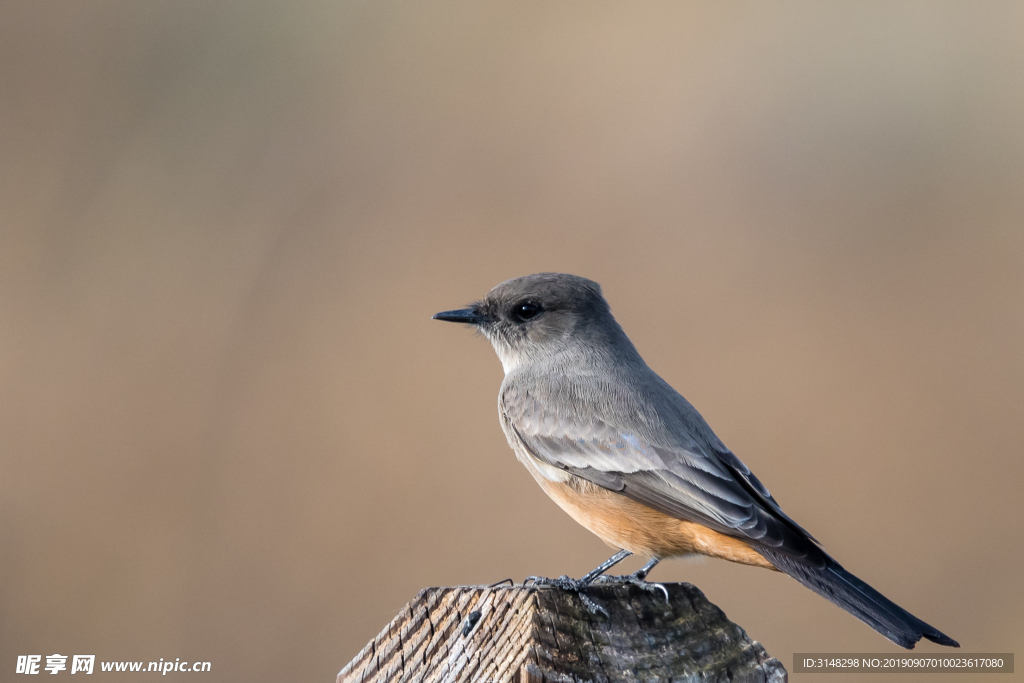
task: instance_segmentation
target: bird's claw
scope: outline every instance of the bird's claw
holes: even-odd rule
[[[602,576],[598,578],[596,582],[609,583],[622,583],[636,586],[644,590],[655,593],[660,591],[664,596],[666,604],[670,603],[669,595],[665,586],[660,583],[650,582],[641,577],[638,572],[633,574],[613,576]]]
[[[588,609],[593,614],[601,613],[606,617],[610,616],[608,612],[601,606],[595,602],[582,591],[575,591],[580,600]]]
[[[524,585],[529,582],[536,586],[552,586],[564,591],[575,593],[590,612],[595,614],[600,613],[607,617],[610,615],[603,607],[599,605],[583,592],[590,584],[577,579],[574,579],[566,575],[562,575],[556,579],[534,576],[527,577],[524,581]]]
[[[565,574],[555,579],[544,577],[534,576],[530,576],[523,582],[530,582],[537,586],[553,586],[566,591],[578,592],[587,586],[582,581],[573,579]]]

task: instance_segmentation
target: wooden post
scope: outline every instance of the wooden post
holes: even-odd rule
[[[588,589],[586,594],[609,613],[591,613],[575,594],[550,587],[521,586],[428,588],[420,592],[339,674],[336,683],[417,681],[425,683],[458,681],[542,683],[667,680],[753,682],[775,683],[788,680],[786,670],[695,587],[686,583],[665,584],[669,597],[628,584],[602,581]]]

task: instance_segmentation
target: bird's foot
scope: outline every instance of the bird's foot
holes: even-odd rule
[[[592,581],[585,581],[571,578],[565,574],[556,579],[534,576],[527,577],[524,582],[524,585],[529,582],[536,586],[552,586],[564,591],[575,593],[590,612],[595,614],[600,613],[606,616],[609,616],[608,612],[584,593],[585,589],[591,585]]]
[[[660,583],[650,582],[645,579],[646,572],[638,571],[631,574],[614,576],[602,576],[594,582],[609,583],[617,583],[633,585],[649,592],[656,593],[660,592],[664,597],[667,605],[670,601],[668,591],[664,585]]]
[[[529,582],[539,586],[553,586],[565,591],[578,592],[587,585],[580,580],[574,579],[566,575],[563,575],[556,579],[536,576],[531,576],[527,577],[524,583]]]

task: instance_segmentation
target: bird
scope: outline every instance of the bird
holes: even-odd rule
[[[906,611],[842,567],[811,534],[787,515],[762,482],[717,436],[696,408],[648,366],[613,315],[598,283],[582,277],[560,273],[539,273],[502,282],[468,308],[438,312],[433,319],[470,325],[490,341],[505,371],[498,400],[500,423],[511,449],[547,495],[576,521],[618,552],[582,578],[535,579],[576,592],[592,610],[596,607],[584,591],[613,566],[633,553],[649,559],[642,569],[624,578],[643,585],[650,570],[662,559],[701,555],[782,572],[856,617],[900,647],[912,649],[922,637],[943,646],[960,647],[958,642]]]

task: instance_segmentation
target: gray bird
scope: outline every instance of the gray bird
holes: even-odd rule
[[[960,644],[893,603],[838,564],[809,533],[791,519],[748,467],[722,443],[696,409],[648,366],[614,318],[597,283],[571,274],[542,273],[502,282],[469,308],[437,313],[434,319],[471,324],[491,342],[506,372],[499,393],[500,422],[510,447],[543,489],[570,516],[619,552],[581,579],[542,580],[575,591],[591,606],[581,591],[618,562],[633,553],[651,560],[628,579],[640,583],[660,559],[698,554],[780,571],[857,617],[895,643],[910,650],[922,638],[957,648]]]

